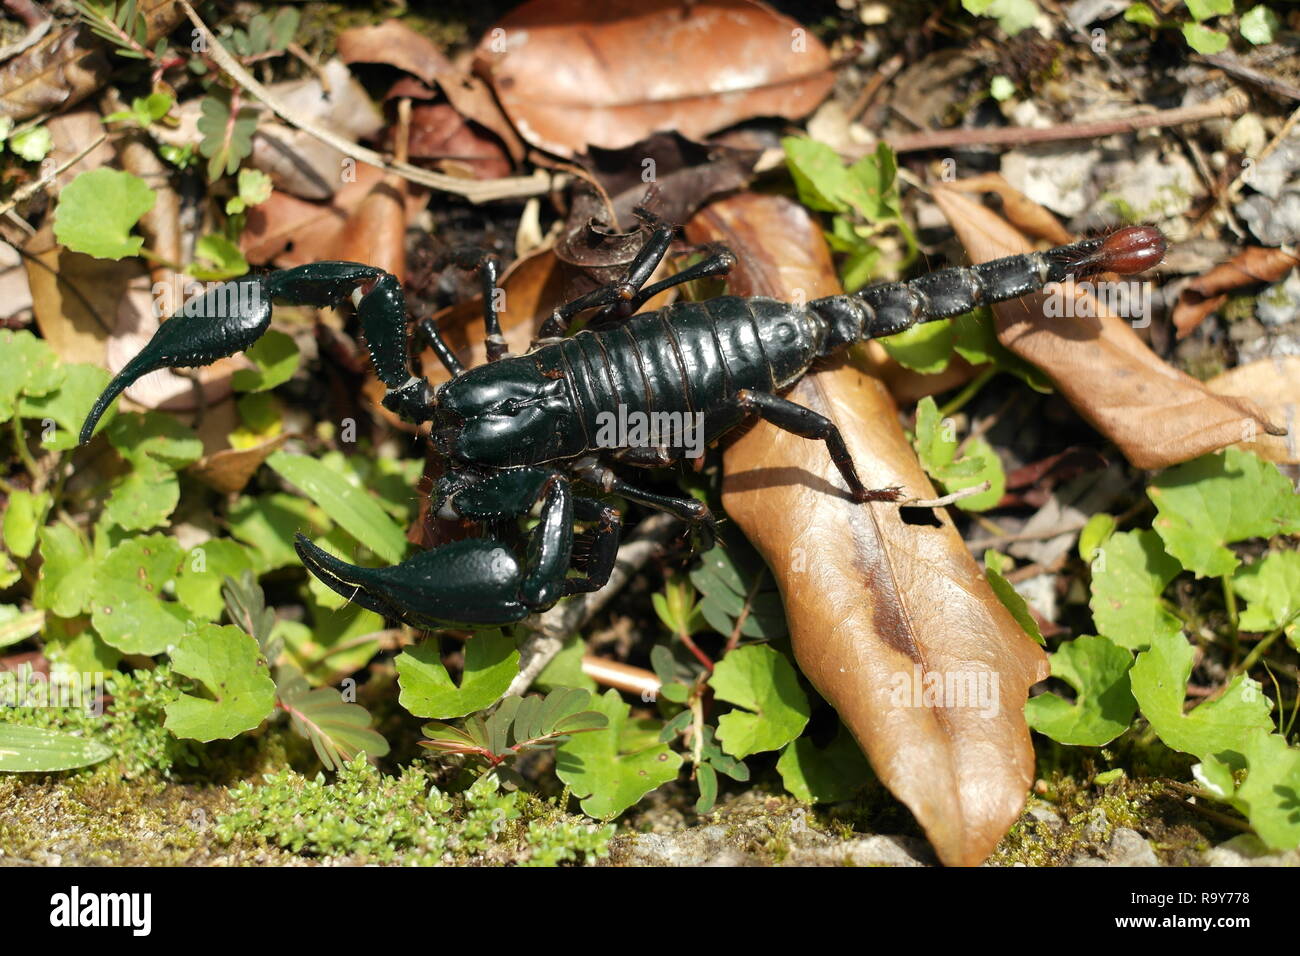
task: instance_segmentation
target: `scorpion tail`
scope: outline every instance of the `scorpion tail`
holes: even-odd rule
[[[101,417],[117,396],[143,376],[162,368],[201,366],[248,348],[267,330],[271,315],[271,300],[264,278],[251,277],[222,284],[191,300],[171,318],[162,324],[149,342],[114,378],[95,402],[81,429],[79,441],[83,445],[90,439]]]
[[[868,287],[850,296],[833,296],[810,303],[810,307],[830,323],[830,335],[826,348],[828,352],[850,342],[892,335],[918,324],[960,315],[978,306],[1017,298],[1043,289],[1048,284],[1105,271],[1136,275],[1159,264],[1167,248],[1162,233],[1153,227],[1135,226],[1118,230],[1105,237],[1090,239],[1042,252],[1007,257],[972,266],[943,269],[911,280]]]

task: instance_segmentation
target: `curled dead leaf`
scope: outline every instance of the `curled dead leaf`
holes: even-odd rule
[[[1290,355],[1262,359],[1226,372],[1206,382],[1206,387],[1215,394],[1244,395],[1259,403],[1272,420],[1288,429],[1284,436],[1271,435],[1249,427],[1249,423],[1244,423],[1239,446],[1271,461],[1288,464],[1300,464],[1300,438],[1296,430],[1300,423],[1300,356]]]
[[[1078,413],[1118,446],[1132,465],[1146,469],[1164,468],[1239,441],[1245,428],[1276,435],[1284,430],[1269,420],[1263,409],[1247,398],[1215,394],[1198,381],[1166,364],[1145,345],[1127,320],[1111,314],[1100,301],[1081,301],[1089,296],[1082,283],[1076,287],[1071,319],[1044,315],[1045,293],[994,305],[999,342],[1045,372]],[[970,198],[945,187],[936,187],[932,194],[975,263],[1030,251],[1025,238],[1005,221]]]
[[[1210,315],[1226,302],[1228,292],[1242,287],[1277,282],[1300,263],[1295,255],[1281,249],[1265,247],[1247,247],[1229,261],[1190,281],[1181,293],[1173,311],[1173,322],[1179,339],[1186,337]]]
[[[1002,203],[1002,212],[1013,225],[1026,235],[1047,240],[1054,245],[1068,244],[1074,240],[1070,234],[1047,208],[1034,201],[1011,185],[1000,173],[990,172],[954,181],[948,184],[949,188],[964,192],[988,192],[997,195]]]
[[[752,0],[703,0],[685,6],[677,0],[613,0],[597,6],[581,0],[530,0],[512,11],[484,36],[476,52],[476,70],[489,78],[507,115],[527,142],[562,156],[572,156],[592,145],[614,148],[630,145],[661,129],[697,138],[754,116],[773,115],[794,119],[813,111],[834,84],[828,51],[798,23]]]
[[[781,590],[795,654],[805,674],[838,711],[885,784],[913,812],[945,864],[974,866],[987,856],[1020,813],[1032,779],[1033,753],[1022,710],[1029,686],[1047,676],[1046,659],[996,598],[946,512],[912,524],[895,504],[853,504],[823,446],[760,422],[730,447],[725,454],[724,507],[770,564]],[[730,283],[737,293],[810,298],[839,291],[821,233],[802,208],[783,198],[746,195],[711,206],[691,224],[692,233],[728,243],[740,258]],[[806,376],[788,396],[837,422],[862,477],[869,487],[901,486],[907,497],[936,497],[898,422],[898,411],[883,384],[851,366],[845,364]],[[994,690],[989,708],[955,706],[952,699],[925,697],[921,689],[936,679],[951,686],[967,680]]]

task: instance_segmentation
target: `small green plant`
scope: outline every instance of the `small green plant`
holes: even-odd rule
[[[555,806],[517,791],[501,792],[492,784],[480,784],[457,796],[440,792],[422,767],[407,767],[399,777],[386,777],[360,758],[343,765],[332,783],[321,774],[311,780],[289,769],[268,776],[259,784],[243,783],[231,792],[237,808],[217,820],[216,833],[224,842],[251,835],[293,852],[325,858],[343,856],[362,862],[432,865],[481,862],[504,862],[541,866],[593,861],[606,855],[614,826],[592,824],[563,813]]]
[[[1187,45],[1196,52],[1204,54],[1217,54],[1223,52],[1231,42],[1231,34],[1206,24],[1217,17],[1230,17],[1235,13],[1233,0],[1187,0],[1185,7],[1192,20],[1185,21],[1173,16],[1163,16],[1150,5],[1144,2],[1133,3],[1125,10],[1124,17],[1127,21],[1158,29],[1175,29],[1180,31]],[[1253,45],[1273,43],[1280,25],[1277,16],[1266,5],[1256,5],[1239,17],[1237,25],[1239,35]]]

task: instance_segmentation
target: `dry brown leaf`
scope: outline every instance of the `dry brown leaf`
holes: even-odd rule
[[[285,433],[256,446],[238,449],[226,447],[206,455],[185,470],[219,492],[233,494],[242,491],[262,463],[290,437]]]
[[[43,336],[63,361],[103,365],[104,346],[115,323],[118,305],[125,295],[129,283],[147,274],[138,259],[116,261],[96,258],[67,250],[55,241],[50,221],[25,243],[25,262],[33,298],[34,316]]]
[[[51,34],[0,67],[0,115],[19,121],[58,107],[71,105],[91,94],[105,82],[111,70],[110,58],[103,43],[84,24],[76,23],[57,33]],[[158,39],[172,30],[185,17],[174,0],[141,0],[136,7],[146,23],[146,46],[152,47]]]
[[[1033,775],[1033,752],[1022,710],[1029,686],[1047,676],[1047,660],[998,601],[947,514],[938,511],[935,524],[907,524],[896,504],[853,504],[823,446],[760,423],[727,449],[723,505],[772,567],[782,593],[794,651],[804,673],[841,715],[885,784],[915,814],[944,864],[973,866],[985,859],[1020,813]],[[745,195],[710,206],[692,225],[708,220],[710,238],[728,243],[740,258],[730,282],[737,292],[790,299],[802,293],[810,298],[839,291],[821,233],[802,208],[783,198]],[[840,427],[861,476],[869,487],[902,486],[906,495],[928,498],[936,495],[898,423],[898,411],[883,384],[849,365],[806,376],[788,397],[833,419]],[[894,697],[900,680],[911,686],[915,674],[982,679],[996,691],[996,715],[970,707],[925,707]]]
[[[395,174],[389,174],[376,183],[352,214],[347,219],[330,254],[322,258],[358,262],[384,269],[397,277],[399,282],[404,281],[406,272],[405,236],[407,221],[405,210],[407,182]]]
[[[1228,292],[1241,287],[1275,282],[1281,279],[1300,262],[1295,255],[1280,249],[1265,247],[1247,247],[1229,261],[1190,281],[1181,293],[1173,311],[1172,319],[1179,339],[1185,337],[1226,302]]]
[[[1239,441],[1246,427],[1276,435],[1281,431],[1252,400],[1213,393],[1198,381],[1166,364],[1143,343],[1127,320],[1111,315],[1096,301],[1075,311],[1082,316],[1090,309],[1099,317],[1049,318],[1043,312],[1044,295],[1038,294],[993,306],[999,341],[1014,353],[1043,370],[1078,413],[1118,446],[1132,465],[1149,470],[1176,464]],[[1031,250],[1027,242],[1013,227],[975,201],[950,189],[935,187],[933,196],[975,263]]]
[[[1289,464],[1300,464],[1300,439],[1295,432],[1300,420],[1300,356],[1290,355],[1262,359],[1226,372],[1205,383],[1207,388],[1216,394],[1244,395],[1259,403],[1272,420],[1286,427],[1286,436],[1275,436],[1257,432],[1243,434],[1239,447],[1252,451],[1270,461]]]
[[[412,159],[442,160],[440,167],[449,172],[456,169],[480,179],[498,178],[509,175],[512,166],[503,148],[495,138],[469,122],[451,105],[444,103],[421,103],[412,107],[409,154]],[[389,130],[390,148],[393,131]]]
[[[1001,198],[1003,215],[1017,228],[1026,235],[1047,240],[1054,245],[1070,244],[1073,240],[1070,234],[1047,208],[1034,201],[1012,186],[1000,173],[990,172],[948,183],[950,188],[963,192],[990,192]]]
[[[251,264],[260,265],[270,262],[282,269],[330,258],[351,215],[384,177],[383,170],[360,162],[355,169],[355,180],[344,185],[328,203],[309,202],[276,190],[267,201],[249,210],[246,228],[240,239],[241,249]],[[405,221],[411,221],[428,202],[428,191],[419,187],[408,186],[405,208]]]
[[[802,117],[818,105],[834,84],[829,55],[821,43],[796,22],[752,0],[705,0],[685,6],[677,0],[610,0],[600,5],[584,0],[530,0],[509,13],[485,35],[476,52],[476,69],[490,79],[504,110],[527,142],[563,156],[572,156],[592,145],[614,148],[630,145],[659,130],[674,130],[694,139],[754,116]]]

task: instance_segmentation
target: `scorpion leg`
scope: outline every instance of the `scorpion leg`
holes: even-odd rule
[[[544,321],[534,345],[562,338],[566,333],[573,319],[582,312],[592,308],[625,305],[632,302],[659,265],[672,242],[675,232],[674,228],[665,224],[656,224],[650,237],[638,252],[619,281],[602,286],[559,307]]]
[[[575,476],[584,482],[605,492],[666,512],[692,524],[701,534],[701,550],[706,551],[712,547],[716,537],[716,519],[706,504],[694,498],[668,496],[638,488],[621,478],[609,468],[591,459],[582,459],[572,467]]]
[[[492,253],[473,250],[459,250],[453,257],[457,264],[464,269],[478,269],[482,286],[486,350],[488,362],[494,362],[510,353],[501,330],[497,304],[497,293],[500,274],[500,259]]]
[[[901,496],[897,488],[868,490],[860,479],[838,427],[829,419],[805,407],[776,395],[750,390],[740,390],[735,399],[742,410],[756,412],[761,418],[777,427],[802,437],[824,441],[832,460],[849,487],[853,500],[858,502],[898,500]]]
[[[584,576],[565,578],[564,583],[564,595],[597,591],[607,583],[616,561],[622,522],[621,514],[615,509],[591,498],[577,497],[574,502],[575,517],[579,520],[596,523],[595,529],[587,535],[591,543],[584,557],[583,567],[585,572]]]
[[[464,367],[443,338],[440,331],[430,318],[426,318],[417,323],[417,333],[420,337],[433,351],[441,363],[454,378],[464,372]]]
[[[670,288],[699,279],[728,274],[736,262],[735,255],[727,248],[720,244],[710,244],[703,248],[705,258],[665,279],[644,288],[632,299],[628,306],[629,314],[634,313],[653,297]]]

